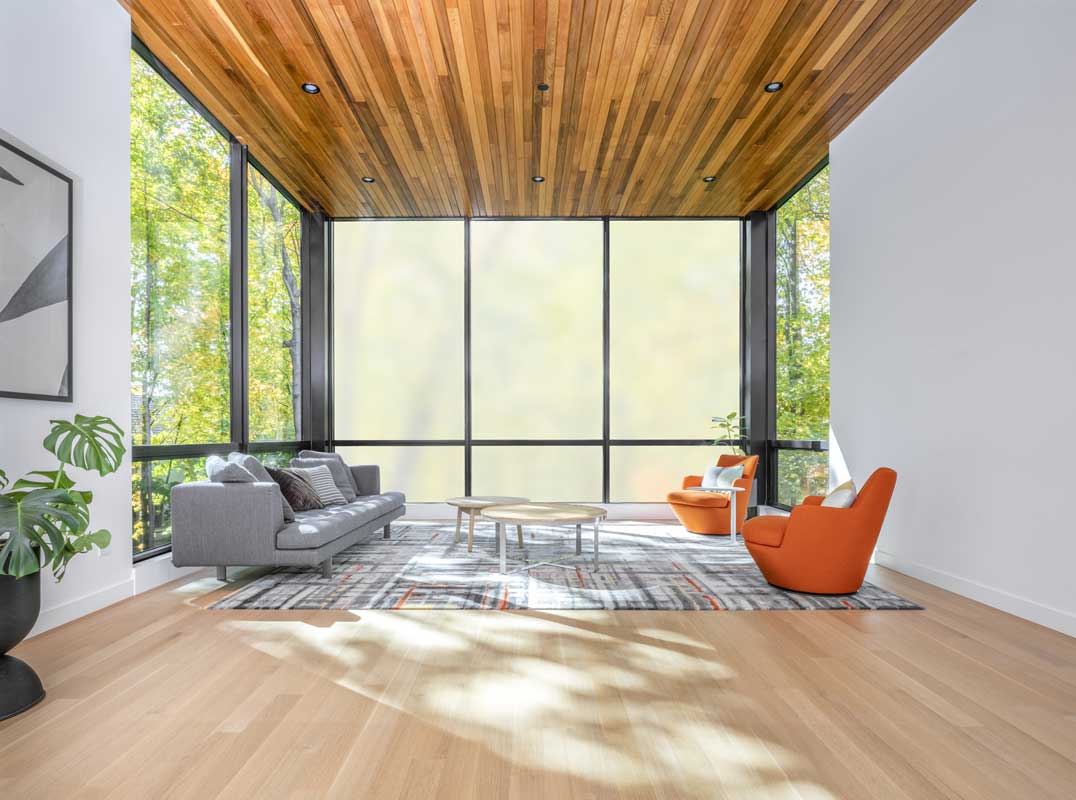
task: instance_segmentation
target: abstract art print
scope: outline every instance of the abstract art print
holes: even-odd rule
[[[71,288],[72,284],[72,180],[0,138],[0,397],[26,398],[71,402],[72,394]]]

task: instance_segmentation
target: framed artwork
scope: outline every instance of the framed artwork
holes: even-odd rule
[[[0,138],[0,397],[72,402],[73,351],[72,342],[72,254],[73,195],[71,179]]]

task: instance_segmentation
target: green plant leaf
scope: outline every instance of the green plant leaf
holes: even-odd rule
[[[74,420],[51,420],[53,427],[42,445],[63,462],[83,469],[95,471],[104,476],[114,472],[118,467],[126,450],[123,431],[115,422],[104,416],[90,417],[76,414]]]
[[[51,562],[67,545],[69,536],[80,537],[88,523],[88,510],[80,498],[64,489],[36,489],[31,491],[12,491],[0,496],[0,534],[7,534],[7,538],[0,550],[0,574],[12,575],[17,578],[34,573],[40,569],[39,555],[33,550],[35,546],[40,548],[47,562]]]
[[[82,502],[87,505],[92,502],[93,495],[91,491],[74,489],[75,483],[65,472],[62,467],[57,470],[48,471],[42,470],[30,472],[27,476],[16,481],[13,486],[14,490],[27,489],[47,489],[58,488],[67,490],[81,498]]]

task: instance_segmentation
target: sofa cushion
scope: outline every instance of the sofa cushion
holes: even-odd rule
[[[350,471],[346,465],[338,458],[311,458],[293,458],[290,463],[292,468],[303,469],[311,469],[318,466],[325,466],[329,469],[335,485],[343,497],[343,502],[350,502],[356,499],[357,494]]]
[[[226,461],[218,455],[209,455],[206,461],[206,470],[209,480],[218,483],[255,483],[255,476],[239,464],[233,461]]]
[[[297,512],[295,521],[281,529],[277,535],[277,548],[282,549],[306,549],[320,547],[404,505],[404,496],[398,492],[390,492],[381,495],[361,496],[351,503],[311,511]]]
[[[730,506],[729,494],[725,494],[689,489],[670,492],[667,496],[667,502],[671,503],[698,507],[723,508]]]
[[[283,497],[292,508],[296,512],[320,509],[324,507],[314,488],[310,485],[304,476],[296,470],[267,468],[267,470],[274,481],[279,484]]]
[[[339,453],[333,452],[325,452],[310,450],[301,450],[298,455],[298,458],[305,459],[323,459],[335,460],[339,463],[344,466],[347,478],[356,494],[358,493],[358,487],[351,473],[350,469]]]
[[[251,455],[238,452],[233,452],[228,455],[228,461],[240,465],[254,476],[256,482],[267,483],[276,483],[258,459]],[[295,518],[294,510],[282,494],[281,498],[283,517],[285,523],[293,522]]]

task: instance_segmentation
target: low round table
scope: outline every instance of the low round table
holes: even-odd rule
[[[599,562],[599,533],[601,521],[607,517],[607,511],[601,507],[556,503],[523,503],[514,505],[494,505],[481,510],[481,515],[495,522],[499,549],[501,573],[507,573],[505,525],[514,524],[520,531],[523,524],[557,525],[574,524],[576,528],[576,556],[582,553],[582,523],[593,523],[593,569],[597,571]],[[572,567],[554,562],[540,562],[528,564],[516,571],[521,571],[542,565],[549,565],[572,569]]]
[[[459,543],[461,539],[461,529],[462,517],[464,513],[469,514],[468,545],[468,552],[473,551],[473,537],[475,518],[483,509],[494,506],[527,503],[529,498],[513,496],[477,496],[473,497],[458,497],[446,499],[447,504],[457,507],[457,515],[455,535],[455,543]],[[522,526],[517,526],[518,544],[523,547]]]

